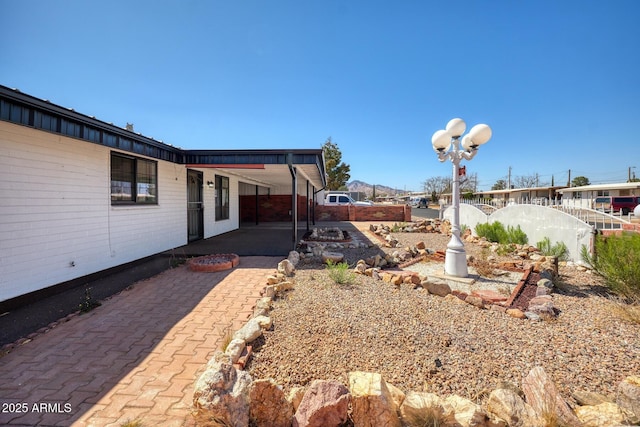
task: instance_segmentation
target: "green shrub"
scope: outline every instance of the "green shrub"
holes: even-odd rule
[[[504,225],[498,221],[483,224],[481,223],[477,224],[475,229],[478,236],[486,238],[488,241],[495,242],[502,244],[526,244],[528,240],[527,236],[522,230],[519,225],[516,227],[509,226],[505,229]]]
[[[496,221],[492,223],[480,223],[476,225],[475,229],[476,233],[479,237],[483,237],[492,242],[497,242],[506,241],[506,231],[501,223]]]
[[[511,243],[524,245],[524,244],[528,243],[528,238],[526,234],[519,226],[516,227],[508,226],[507,231],[507,243]]]
[[[537,242],[536,246],[544,256],[555,256],[558,260],[563,261],[567,260],[569,255],[568,248],[564,242],[557,242],[553,245],[552,245],[549,237],[545,237],[541,242]]]
[[[349,265],[345,262],[336,263],[328,259],[327,264],[327,268],[329,276],[336,284],[349,284],[353,282],[355,278],[355,274],[349,269]]]
[[[582,259],[598,274],[603,277],[609,289],[630,301],[640,301],[640,234],[633,233],[618,235],[612,235],[607,237],[596,235],[593,255],[589,254],[587,248],[583,246],[581,252]]]

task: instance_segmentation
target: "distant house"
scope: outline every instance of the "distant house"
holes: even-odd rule
[[[522,188],[518,188],[482,191],[473,193],[472,203],[486,203],[498,207],[502,207],[512,203],[530,203],[547,204],[561,197],[558,191],[566,186],[539,186],[541,187]],[[452,204],[452,193],[443,193],[440,198],[441,204]]]
[[[491,190],[474,193],[474,196],[496,206],[504,206],[510,203],[531,203],[546,204],[560,197],[559,192],[566,186],[539,186],[541,187],[521,188],[517,188],[498,190]]]
[[[326,185],[324,158],[321,149],[249,150],[184,150],[134,132],[132,127],[122,128],[0,85],[0,298],[2,302],[184,245],[190,241],[211,237],[239,228],[244,222],[290,221],[295,231],[298,221],[309,220],[312,216],[314,194]]]
[[[577,187],[568,187],[559,191],[563,196],[566,201],[566,204],[579,205],[580,207],[593,208],[594,200],[596,197],[611,196],[640,196],[640,182],[626,182],[624,183],[600,184],[596,184]]]

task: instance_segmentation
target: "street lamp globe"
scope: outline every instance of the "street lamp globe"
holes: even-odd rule
[[[454,118],[448,122],[445,128],[448,133],[454,138],[459,138],[463,134],[466,129],[466,124],[462,119],[458,118]]]
[[[492,134],[492,130],[488,125],[484,124],[477,124],[469,131],[468,135],[474,144],[478,146],[485,144],[491,138]]]
[[[436,152],[443,152],[449,150],[451,142],[451,135],[445,130],[438,130],[433,134],[432,139],[432,146]]]

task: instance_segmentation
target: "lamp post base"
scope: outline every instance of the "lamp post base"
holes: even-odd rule
[[[466,252],[464,248],[464,245],[459,238],[454,234],[447,248],[445,258],[445,274],[457,277],[467,277],[468,275],[467,261]]]

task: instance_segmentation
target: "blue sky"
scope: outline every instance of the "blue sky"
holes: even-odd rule
[[[629,166],[640,177],[640,2],[635,0],[435,1],[142,1],[0,0],[0,84],[124,127],[130,121],[140,133],[187,149],[320,148],[329,136],[338,145],[351,169],[351,179],[419,192],[426,178],[451,175],[451,163],[439,163],[431,147],[431,135],[456,116],[469,124],[488,123],[494,136],[467,165],[467,171],[478,174],[480,189],[488,189],[511,170],[512,176],[539,174],[541,182],[566,183],[569,169],[572,177],[585,175],[594,183],[625,181]]]

